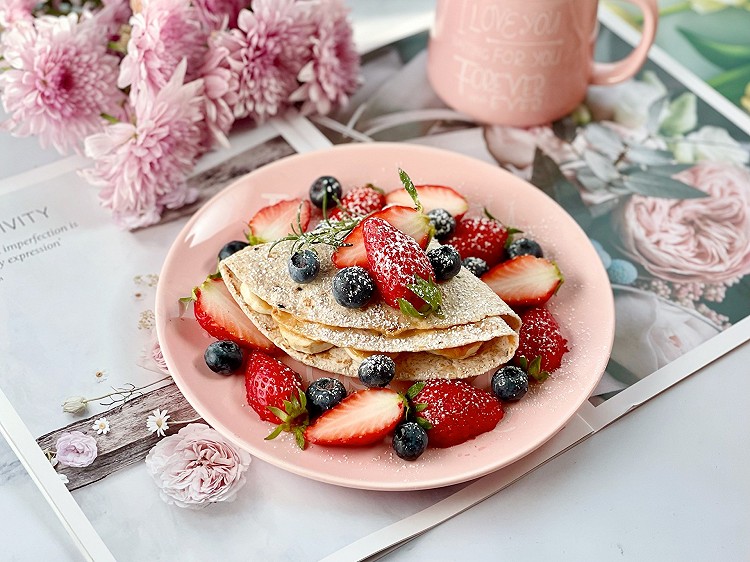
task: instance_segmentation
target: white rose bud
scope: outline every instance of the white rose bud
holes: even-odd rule
[[[79,414],[84,412],[87,408],[87,399],[82,396],[74,396],[66,399],[63,404],[63,411],[67,413],[75,414]]]

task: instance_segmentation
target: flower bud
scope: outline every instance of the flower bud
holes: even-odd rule
[[[66,399],[63,404],[63,411],[67,413],[76,414],[84,413],[87,408],[87,399],[82,396],[74,396]]]

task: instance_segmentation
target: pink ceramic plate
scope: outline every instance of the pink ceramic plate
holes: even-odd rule
[[[260,459],[305,477],[348,487],[379,490],[412,490],[444,486],[477,478],[514,462],[543,444],[564,426],[590,394],[604,370],[611,348],[614,326],[613,298],[606,274],[586,235],[562,208],[537,189],[498,167],[444,150],[401,144],[378,143],[344,146],[285,158],[246,175],[214,197],[189,221],[171,248],[161,273],[156,302],[157,330],[164,356],[177,385],[191,405],[221,434]],[[216,254],[227,241],[243,239],[247,220],[261,207],[279,198],[306,197],[311,183],[320,175],[334,175],[346,188],[371,182],[387,190],[401,188],[396,170],[403,168],[415,182],[450,185],[465,195],[474,205],[487,207],[499,220],[528,232],[544,246],[546,254],[558,263],[566,280],[549,305],[558,319],[571,348],[561,368],[542,385],[537,385],[517,404],[507,407],[506,416],[494,430],[459,446],[447,449],[429,449],[415,462],[405,462],[392,453],[389,443],[363,448],[328,448],[314,445],[299,451],[288,433],[271,442],[263,440],[273,426],[260,420],[245,402],[243,376],[218,376],[206,368],[202,355],[211,338],[198,325],[190,313],[180,318],[178,301],[216,269]],[[286,358],[307,377],[317,375]]]

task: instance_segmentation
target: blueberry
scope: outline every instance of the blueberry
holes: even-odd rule
[[[307,406],[308,412],[311,417],[317,417],[324,411],[333,407],[346,397],[347,392],[342,382],[337,379],[329,377],[323,377],[312,382],[308,387],[306,391]]]
[[[510,243],[506,249],[506,253],[509,259],[515,257],[522,255],[532,255],[538,257],[543,257],[543,251],[540,245],[534,240],[527,238],[519,238]]]
[[[392,381],[395,375],[395,362],[388,355],[372,355],[363,360],[358,369],[358,378],[364,385],[371,388],[376,387],[385,387]]]
[[[302,250],[294,253],[290,258],[288,264],[289,273],[292,280],[298,283],[307,283],[313,280],[318,274],[320,267],[320,263],[316,254],[310,250]]]
[[[427,215],[429,218],[435,229],[435,237],[440,241],[447,239],[454,231],[456,226],[456,222],[453,216],[447,211],[441,208],[437,208],[428,212]]]
[[[463,260],[462,265],[466,268],[473,274],[477,277],[480,277],[489,270],[488,266],[485,260],[475,257],[468,257]]]
[[[528,376],[526,372],[518,366],[508,365],[498,369],[493,375],[491,381],[491,386],[494,393],[498,399],[504,402],[518,401],[527,393],[529,384]]]
[[[453,278],[460,270],[462,265],[460,256],[458,252],[453,246],[447,245],[443,245],[428,251],[427,255],[433,268],[435,274],[435,278],[439,281],[444,281]]]
[[[238,344],[232,341],[223,340],[210,343],[204,353],[204,359],[208,367],[214,372],[227,375],[232,373],[240,369],[243,363],[243,355],[242,350]]]
[[[336,205],[336,200],[340,199],[342,195],[342,187],[339,181],[335,178],[331,176],[321,176],[314,181],[310,188],[309,194],[311,202],[319,208],[323,208],[324,199],[327,199],[326,204],[327,210],[333,209]]]
[[[426,449],[428,442],[428,437],[426,431],[419,425],[415,422],[410,422],[403,423],[396,427],[392,440],[393,449],[400,458],[411,461],[417,459]]]
[[[332,292],[335,300],[341,305],[348,308],[360,308],[366,305],[370,300],[375,292],[375,284],[369,273],[363,268],[359,266],[351,266],[338,271],[334,277],[332,283]]]
[[[248,243],[243,241],[236,240],[230,242],[223,246],[218,255],[219,260],[222,260],[231,255],[243,249],[249,245]]]

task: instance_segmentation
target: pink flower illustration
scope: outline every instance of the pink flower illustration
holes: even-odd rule
[[[189,424],[176,434],[163,438],[148,454],[145,461],[149,471],[160,490],[160,495],[167,503],[194,509],[201,508],[212,503],[234,500],[238,491],[243,487],[246,481],[245,473],[251,461],[250,455],[228,443],[213,429],[204,424]]]
[[[95,438],[79,431],[65,432],[59,437],[56,443],[56,458],[60,465],[79,468],[91,465],[97,457],[97,444]]]
[[[709,194],[706,198],[676,200],[633,195],[626,204],[619,221],[619,228],[625,248],[653,275],[674,282],[731,283],[750,272],[750,170],[732,164],[703,162],[679,174],[676,178]]]
[[[314,17],[315,31],[311,38],[312,46],[312,59],[301,68],[297,78],[303,85],[291,94],[291,101],[303,101],[301,111],[306,114],[311,113],[328,114],[333,107],[346,105],[349,95],[354,93],[359,84],[359,74],[360,60],[353,41],[352,30],[347,20],[348,10],[341,0],[328,0],[323,2],[313,11]]]
[[[101,113],[114,113],[123,96],[115,84],[118,59],[106,52],[106,29],[98,26],[90,19],[79,20],[76,14],[58,17],[40,17],[30,21],[21,21],[2,34],[3,57],[10,68],[0,73],[0,88],[4,109],[11,117],[0,126],[17,136],[38,135],[42,147],[53,146],[60,152],[66,152],[77,145],[86,136],[101,129],[103,122]]]
[[[133,122],[122,122],[109,125],[104,132],[87,138],[85,144],[86,155],[94,159],[94,167],[82,171],[83,176],[91,183],[102,187],[100,198],[104,207],[111,209],[116,223],[125,228],[138,228],[157,222],[164,208],[176,208],[193,201],[197,194],[186,186],[186,176],[191,171],[200,152],[201,131],[198,124],[202,117],[202,80],[197,80],[183,85],[187,63],[183,59],[167,84],[154,95],[146,94],[136,96],[133,112]]]
[[[307,3],[290,0],[253,0],[252,10],[242,10],[238,17],[237,28],[219,36],[220,44],[228,49],[227,64],[238,79],[239,87],[239,98],[234,107],[235,118],[251,117],[258,121],[280,114],[289,107],[289,97],[298,85],[296,77],[300,69],[309,56],[309,37],[313,31]]]

